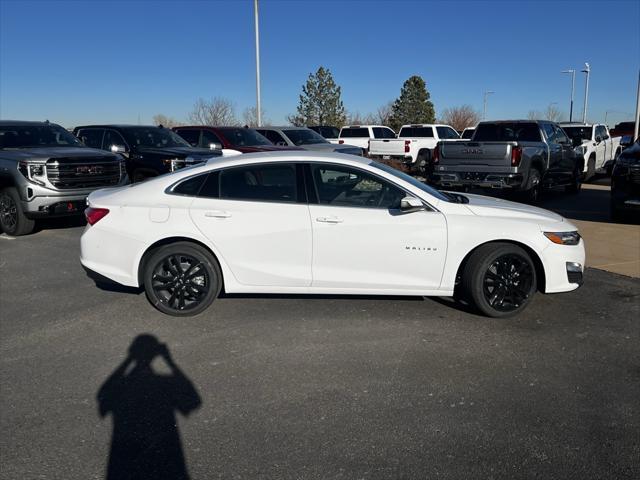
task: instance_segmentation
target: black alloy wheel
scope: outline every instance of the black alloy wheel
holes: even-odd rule
[[[207,308],[218,295],[221,289],[221,282],[222,276],[217,262],[208,251],[198,245],[185,242],[179,242],[161,247],[145,264],[145,291],[150,302],[159,310],[170,315],[179,316],[189,316],[198,314]]]
[[[29,234],[35,229],[35,221],[26,217],[22,209],[18,192],[15,187],[8,187],[0,190],[0,230],[9,235],[18,236]]]
[[[485,299],[490,306],[500,312],[511,312],[517,310],[528,298],[534,278],[532,265],[524,258],[516,254],[505,254],[493,261],[486,270],[483,280],[483,291]]]
[[[470,256],[465,266],[462,276],[461,291],[467,301],[475,305],[480,312],[490,317],[502,318],[512,316],[523,310],[533,297],[537,289],[537,280],[535,266],[529,254],[520,246],[508,243],[495,242],[478,247]]]

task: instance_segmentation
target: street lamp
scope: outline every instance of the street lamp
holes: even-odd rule
[[[257,126],[261,127],[261,103],[260,80],[260,61],[259,38],[259,30],[258,7],[258,0],[254,0],[254,15],[255,25],[256,67],[256,106]]]
[[[483,109],[483,114],[482,119],[484,120],[486,119],[486,115],[487,99],[488,95],[496,93],[493,91],[486,91],[484,92]]]
[[[564,70],[560,73],[570,73],[572,76],[571,96],[570,99],[570,116],[569,120],[571,123],[572,119],[572,116],[574,100],[575,75],[575,69],[566,69],[568,70]]]
[[[585,68],[580,72],[586,74],[585,81],[585,91],[583,111],[583,116],[582,123],[586,124],[587,115],[588,95],[589,83],[590,71],[590,67],[589,63],[585,63]]]

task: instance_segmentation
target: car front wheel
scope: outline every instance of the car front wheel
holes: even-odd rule
[[[144,286],[147,297],[152,305],[163,313],[175,316],[192,316],[202,312],[218,297],[222,287],[222,274],[217,261],[208,251],[199,245],[187,242],[178,242],[160,247],[144,264]]]
[[[537,289],[535,266],[528,253],[519,246],[505,243],[493,243],[478,248],[470,257],[464,270],[462,281],[463,291],[468,299],[484,314],[491,317],[502,318],[515,315],[522,311],[530,301]]]
[[[26,217],[22,208],[18,191],[13,187],[9,187],[0,191],[0,229],[10,236],[19,236],[31,233],[34,229],[35,225],[35,221]]]

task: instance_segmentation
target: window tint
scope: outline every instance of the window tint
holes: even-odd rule
[[[596,129],[596,136],[600,136],[602,140],[606,138],[607,134],[604,126],[597,126]]]
[[[87,146],[93,148],[102,149],[102,142],[104,131],[103,129],[82,129],[78,131],[78,138]]]
[[[209,148],[210,143],[216,143],[222,145],[224,148],[224,145],[220,138],[214,133],[210,131],[206,130],[202,130],[202,146],[205,148]]]
[[[112,146],[116,145],[126,147],[126,143],[122,136],[117,131],[113,130],[107,129],[104,136],[103,143],[103,149],[110,150]]]
[[[476,129],[473,140],[478,142],[487,141],[526,141],[537,142],[541,141],[539,129],[537,124],[533,122],[514,122],[512,123],[504,122],[498,123],[481,123]]]
[[[461,138],[466,139],[471,139],[473,135],[474,131],[474,129],[465,129],[462,134]]]
[[[282,144],[287,145],[287,143],[283,137],[277,132],[272,130],[258,130],[259,133],[265,136],[268,140],[274,144],[278,144],[278,143]]]
[[[381,127],[373,127],[372,130],[373,130],[374,138],[396,138],[395,133],[391,130],[387,128]]]
[[[433,127],[404,127],[400,130],[399,137],[409,138],[411,137],[418,138],[434,138]]]
[[[348,167],[333,165],[329,166],[321,165],[312,165],[312,171],[320,204],[336,206],[389,209],[394,208],[399,208],[400,201],[406,195],[401,189],[377,177],[366,172]]]
[[[555,137],[556,133],[552,125],[547,123],[543,123],[542,126],[543,131],[544,131],[548,141],[553,142],[557,141]]]
[[[182,195],[193,196],[197,196],[204,182],[209,174],[207,173],[188,178],[177,185],[172,189],[173,193]]]
[[[225,137],[232,146],[250,146],[271,145],[271,142],[266,138],[253,129],[240,127],[238,128],[225,128],[221,130],[221,134]]]
[[[261,201],[295,202],[297,198],[296,179],[296,170],[295,165],[287,164],[279,164],[277,165],[253,165],[227,169],[222,171],[220,185],[220,197],[224,199],[231,199]]]
[[[564,132],[559,126],[555,125],[553,126],[555,133],[555,141],[559,143],[569,143],[569,139],[568,138]]]
[[[340,138],[368,138],[370,137],[368,128],[343,128],[340,133]]]
[[[175,132],[192,146],[195,147],[199,146],[200,134],[200,130],[196,129],[180,129]]]
[[[440,127],[436,127],[439,139],[458,139],[460,138],[457,132],[451,128],[449,127],[444,127],[438,126]]]
[[[335,127],[310,127],[317,132],[325,138],[338,138],[339,133],[339,129]]]
[[[214,172],[210,172],[207,177],[198,194],[199,197],[212,198],[219,198],[219,182],[220,174],[218,170]]]

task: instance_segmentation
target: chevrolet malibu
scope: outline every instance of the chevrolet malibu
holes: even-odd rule
[[[575,226],[553,212],[494,198],[438,191],[388,166],[351,155],[304,152],[272,152],[217,159],[127,187],[98,190],[89,196],[86,214],[88,224],[81,238],[81,262],[87,270],[126,286],[143,287],[150,302],[163,313],[178,316],[196,315],[206,309],[221,293],[330,294],[434,296],[457,296],[474,305],[481,313],[493,317],[508,317],[523,310],[537,291],[552,293],[572,291],[581,285],[585,258],[584,243]]]

